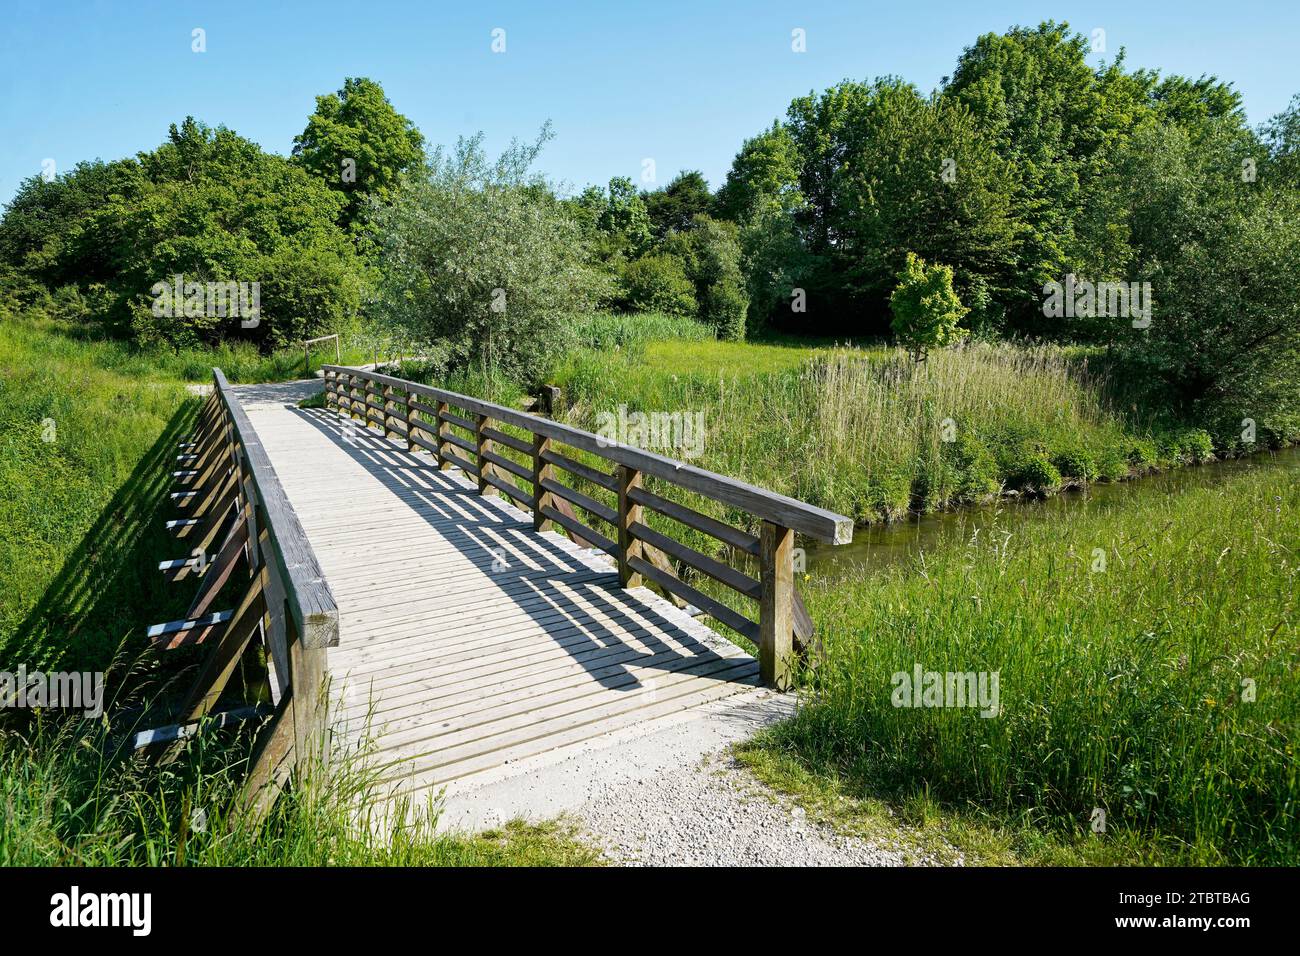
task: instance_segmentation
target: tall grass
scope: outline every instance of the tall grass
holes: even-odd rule
[[[1145,468],[1208,456],[1207,438],[1196,433],[1162,436],[1152,430],[1150,418],[1110,407],[1105,382],[1088,368],[1087,360],[1052,347],[976,344],[936,353],[919,366],[895,348],[798,350],[774,344],[653,343],[642,358],[611,353],[575,355],[559,374],[572,399],[569,421],[591,429],[598,413],[626,405],[630,411],[703,411],[707,430],[703,454],[696,464],[868,521],[984,499],[1004,488],[1046,493],[1073,482],[1122,478]],[[688,365],[675,365],[670,356],[682,350],[691,353]]]
[[[244,812],[240,792],[248,761],[248,739],[208,727],[190,741],[180,759],[164,767],[115,753],[102,727],[71,720],[33,725],[26,733],[0,732],[0,803],[5,809],[5,826],[0,831],[0,866],[512,866],[589,865],[597,862],[597,853],[575,840],[566,825],[527,825],[518,821],[472,836],[437,832],[437,804],[405,801],[383,804],[372,772],[366,770],[363,753],[337,754],[327,773],[309,774],[295,781],[262,820]],[[361,808],[384,807],[382,818]]]
[[[764,746],[791,755],[827,780],[848,779],[861,793],[907,795],[923,790],[948,803],[1027,818],[1063,833],[1087,834],[1094,808],[1104,809],[1111,838],[1136,835],[1170,861],[1295,864],[1300,855],[1300,486],[1292,467],[1265,466],[1217,487],[1133,498],[1126,506],[1099,513],[1077,512],[1069,524],[1044,520],[1010,523],[997,514],[973,517],[964,546],[938,550],[882,574],[858,573],[804,583],[804,593],[826,645],[826,658],[797,717],[769,735]],[[894,707],[894,673],[912,673],[916,663],[931,672],[999,672],[1001,716],[985,719],[972,709]]]

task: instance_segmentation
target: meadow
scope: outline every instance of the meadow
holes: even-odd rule
[[[580,345],[568,353],[550,377],[566,390],[568,422],[591,430],[598,414],[626,406],[629,411],[704,412],[707,433],[698,465],[852,516],[860,522],[887,520],[989,499],[1004,491],[1045,495],[1082,482],[1126,479],[1154,469],[1207,460],[1216,450],[1204,430],[1170,421],[1163,408],[1155,403],[1121,405],[1111,375],[1097,368],[1104,357],[1076,347],[977,342],[933,353],[926,362],[915,363],[902,348],[781,340],[738,343],[708,340],[693,322],[667,329],[656,319],[639,331],[640,316],[629,316],[620,337],[579,334]]]
[[[747,759],[772,782],[834,804],[831,795],[881,801],[896,808],[931,805],[940,820],[979,821],[977,830],[1001,832],[1003,850],[1060,862],[1292,865],[1300,855],[1300,622],[1300,464],[1292,452],[1217,485],[1167,494],[1135,493],[1116,507],[1073,507],[1069,521],[1018,515],[1014,506],[970,515],[959,545],[935,549],[888,568],[812,575],[801,587],[823,638],[823,652],[798,715],[748,747]],[[1000,714],[986,718],[977,707],[897,706],[895,674],[912,675],[918,664],[926,671],[998,674]],[[1105,833],[1093,832],[1097,810],[1104,812]]]

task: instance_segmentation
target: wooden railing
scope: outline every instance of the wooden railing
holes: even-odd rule
[[[136,746],[174,755],[177,741],[191,733],[199,720],[207,715],[225,722],[268,714],[272,717],[262,728],[245,791],[250,806],[267,806],[294,767],[316,756],[324,736],[325,649],[338,643],[338,609],[311,547],[253,427],[220,369],[213,369],[214,388],[201,411],[195,432],[180,446],[172,499],[182,516],[166,523],[169,531],[191,549],[189,556],[161,563],[160,570],[173,582],[197,579],[198,587],[185,618],[152,626],[147,633],[156,647],[167,650],[202,644],[206,647],[196,680],[179,707],[175,724],[136,735]],[[243,706],[220,712],[214,707],[253,639],[264,642],[270,670],[272,707]],[[239,569],[247,573],[248,581],[235,608],[212,611],[213,604]]]
[[[408,449],[430,451],[440,469],[457,468],[476,479],[480,494],[502,494],[532,513],[535,530],[561,527],[581,545],[603,550],[615,560],[621,585],[634,588],[648,580],[681,601],[688,602],[758,645],[762,681],[782,689],[789,687],[796,645],[812,638],[812,623],[800,600],[794,578],[795,533],[836,545],[851,541],[854,524],[847,517],[626,444],[498,404],[370,371],[325,365],[326,405],[362,423],[405,438]],[[714,540],[758,566],[758,579],[649,525],[647,510]],[[757,605],[757,616],[749,618],[678,577],[673,561],[717,581]],[[759,519],[758,535],[705,514],[668,496],[676,489],[694,493]],[[575,449],[614,467],[608,471],[577,460]]]

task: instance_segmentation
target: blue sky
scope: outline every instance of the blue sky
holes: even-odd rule
[[[337,89],[346,75],[365,75],[382,82],[392,102],[436,144],[482,130],[492,151],[516,137],[531,138],[548,117],[558,134],[538,161],[544,173],[577,187],[623,174],[639,181],[643,159],[654,158],[659,185],[682,169],[699,168],[716,188],[741,142],[781,115],[793,97],[838,81],[897,73],[927,92],[952,70],[960,51],[982,33],[1056,18],[1085,33],[1105,29],[1108,58],[1123,45],[1130,64],[1196,76],[1209,72],[1236,83],[1253,124],[1281,110],[1299,89],[1300,4],[1293,2],[1066,3],[900,2],[696,2],[578,3],[292,2],[33,2],[6,0],[0,28],[0,202],[10,199],[18,183],[52,157],[61,171],[84,159],[122,157],[161,143],[169,124],[191,114],[212,125],[225,124],[270,150],[287,154],[319,94]],[[791,52],[791,30],[806,30],[807,53]],[[191,52],[191,30],[206,30],[207,52]],[[491,52],[493,28],[505,29],[506,53]]]

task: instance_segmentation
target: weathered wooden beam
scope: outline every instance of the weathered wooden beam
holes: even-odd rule
[[[217,554],[208,567],[197,592],[185,617],[191,618],[204,613],[229,579],[237,563],[237,559],[243,555],[248,536],[249,523],[246,515],[236,519]]]
[[[294,723],[290,712],[292,697],[287,695],[279,703],[273,716],[261,730],[253,751],[250,768],[242,793],[243,809],[256,822],[265,817],[291,775],[295,761],[294,745],[295,741]]]
[[[193,722],[209,711],[216,703],[234,671],[243,652],[252,638],[260,629],[265,611],[263,574],[253,580],[240,605],[227,621],[202,667],[180,710],[180,723]]]
[[[150,626],[147,631],[147,635],[156,649],[169,650],[205,642],[224,633],[233,617],[235,612],[230,610],[225,610],[190,618],[166,622]]]
[[[192,736],[201,725],[199,722],[198,723],[173,724],[153,729],[135,732],[132,737],[133,749],[139,750],[144,748],[171,744]],[[273,708],[263,704],[255,704],[230,708],[212,712],[208,717],[216,727],[222,728],[250,720],[260,719],[273,713]]]
[[[477,463],[479,469],[478,478],[478,490],[480,495],[497,495],[497,489],[487,480],[489,474],[495,474],[495,467],[485,456],[493,451],[494,443],[486,433],[490,419],[487,415],[479,414],[476,419],[475,430],[476,451]]]
[[[534,433],[533,437],[532,450],[533,477],[533,501],[532,505],[534,530],[538,532],[550,530],[554,526],[554,522],[547,518],[543,512],[545,508],[554,507],[554,495],[545,489],[543,481],[553,479],[554,473],[553,465],[546,459],[550,446],[550,439],[543,435]]]
[[[633,528],[642,521],[642,506],[636,503],[629,495],[630,490],[640,486],[642,479],[640,472],[620,464],[617,468],[618,496],[617,529],[618,551],[617,559],[620,584],[625,588],[633,588],[642,586],[642,577],[629,565],[629,558],[641,558],[642,542],[634,535]]]
[[[184,580],[192,575],[205,573],[208,567],[209,557],[205,550],[197,546],[193,551],[198,552],[189,557],[167,560],[160,562],[158,568],[167,582],[172,583]]]
[[[793,564],[794,531],[766,521],[762,524],[760,536],[760,581],[761,585],[758,646],[759,650],[760,677],[765,684],[782,691],[791,689],[793,680],[794,579]]]
[[[417,446],[413,438],[420,421],[419,417],[420,413],[413,401],[413,396],[408,393],[407,398],[405,422],[406,426],[407,453],[415,453]]]

